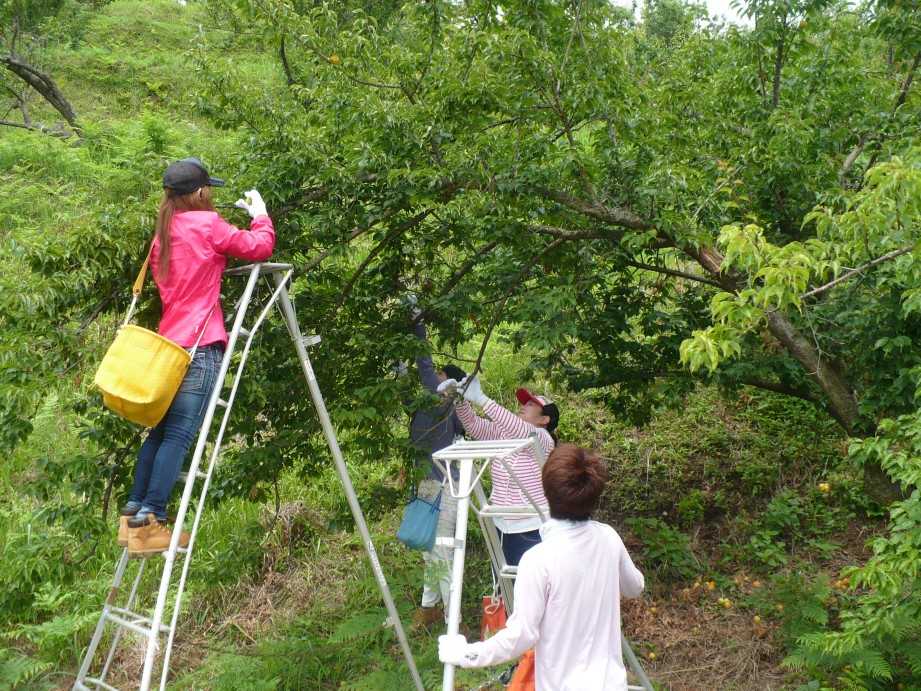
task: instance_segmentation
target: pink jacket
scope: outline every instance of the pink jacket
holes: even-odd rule
[[[227,263],[227,255],[253,261],[261,261],[270,257],[275,244],[275,233],[271,219],[265,215],[252,220],[249,232],[239,229],[224,221],[215,211],[179,211],[174,214],[171,229],[171,251],[169,271],[166,281],[156,279],[159,254],[159,242],[155,238],[151,258],[151,266],[162,303],[162,317],[158,328],[161,335],[184,347],[192,347],[198,339],[201,329],[205,328],[199,346],[227,342],[223,313],[219,301],[222,273]]]

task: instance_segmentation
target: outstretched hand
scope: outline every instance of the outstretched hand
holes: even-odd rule
[[[477,375],[468,375],[458,384],[458,388],[462,391],[465,399],[482,407],[490,400],[483,392]]]
[[[250,214],[251,218],[255,219],[259,216],[267,215],[267,211],[265,203],[257,190],[254,189],[244,193],[245,198],[236,201],[235,206],[245,210]]]

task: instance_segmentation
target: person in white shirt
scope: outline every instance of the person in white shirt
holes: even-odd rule
[[[462,635],[444,635],[439,638],[440,661],[471,669],[501,664],[517,658],[534,646],[536,691],[627,690],[627,678],[621,650],[620,597],[637,598],[644,588],[644,577],[632,561],[618,533],[611,527],[589,519],[606,484],[607,471],[596,455],[576,445],[561,445],[551,453],[542,470],[542,482],[552,518],[541,527],[542,542],[522,555],[514,589],[515,608],[505,628],[486,641],[468,644]]]

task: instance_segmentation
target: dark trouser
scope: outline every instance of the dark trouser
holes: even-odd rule
[[[518,566],[521,556],[529,549],[535,545],[540,543],[541,539],[539,529],[522,533],[505,533],[498,531],[505,559],[509,566]]]
[[[129,504],[140,506],[142,514],[153,513],[159,521],[166,520],[166,506],[183,464],[186,454],[199,430],[220,369],[224,348],[221,343],[198,348],[179,389],[166,414],[159,424],[150,431],[139,452],[132,491],[129,496]]]

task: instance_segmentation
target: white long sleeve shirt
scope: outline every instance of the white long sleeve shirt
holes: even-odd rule
[[[456,407],[456,412],[467,434],[474,440],[505,440],[526,438],[536,432],[538,440],[546,458],[556,445],[545,428],[533,426],[491,399],[482,408],[489,419],[478,416],[469,402],[463,402]],[[539,507],[548,505],[541,482],[541,468],[531,449],[525,449],[504,459]],[[492,483],[490,503],[496,506],[533,506],[501,462],[493,460],[490,468]],[[520,533],[538,529],[541,525],[540,517],[535,518],[513,519],[496,518],[495,523],[498,529],[506,533]]]
[[[542,530],[543,541],[522,555],[514,590],[515,609],[505,628],[487,641],[469,644],[464,655],[463,667],[487,667],[514,659],[535,646],[536,691],[617,691],[627,689],[627,678],[621,650],[620,597],[637,598],[644,588],[644,577],[633,563],[620,537],[612,527],[594,521],[576,522],[550,520]]]

